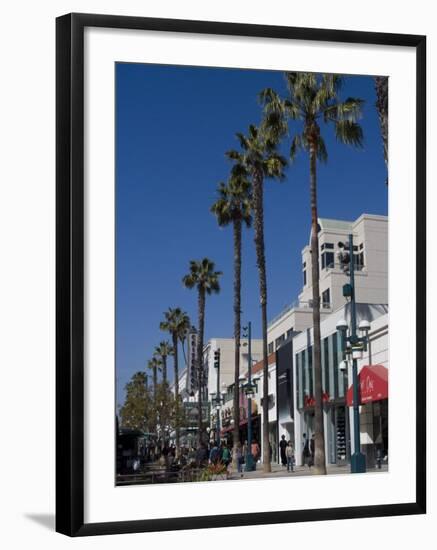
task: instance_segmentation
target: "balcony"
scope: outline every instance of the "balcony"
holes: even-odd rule
[[[282,311],[272,319],[268,322],[268,328],[274,325],[278,320],[282,319],[284,315],[294,310],[296,311],[303,310],[307,311],[313,308],[313,301],[311,300],[305,301],[301,301],[297,300],[284,307]],[[327,312],[331,311],[331,302],[322,302],[320,308],[321,306],[321,311],[325,311]]]

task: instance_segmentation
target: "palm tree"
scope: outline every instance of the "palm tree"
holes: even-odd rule
[[[238,133],[237,137],[240,143],[241,151],[228,151],[227,156],[237,162],[237,167],[242,167],[252,180],[254,223],[254,240],[256,249],[262,317],[263,361],[263,468],[266,473],[271,471],[269,447],[268,402],[268,359],[267,336],[267,290],[264,233],[263,190],[265,178],[284,179],[283,171],[287,163],[285,158],[278,153],[276,148],[278,141],[277,135],[280,131],[272,116],[270,120],[264,119],[259,128],[253,125],[249,127],[248,136]]]
[[[241,169],[237,168],[232,173],[227,184],[220,182],[218,190],[218,198],[211,208],[211,212],[215,214],[219,226],[233,225],[234,270],[234,342],[235,346],[234,389],[233,403],[234,415],[233,446],[237,447],[239,443],[239,426],[240,422],[239,397],[240,357],[241,315],[241,275],[242,253],[242,227],[244,223],[249,228],[252,220],[251,214],[252,204],[251,185]]]
[[[292,137],[290,151],[290,160],[294,160],[299,149],[308,152],[310,173],[311,234],[312,280],[312,303],[314,344],[313,348],[315,411],[315,473],[326,474],[323,413],[320,325],[319,266],[318,218],[317,195],[317,161],[326,162],[328,157],[320,126],[321,122],[333,124],[337,141],[361,148],[363,140],[362,128],[357,121],[360,116],[363,100],[350,97],[343,101],[339,100],[339,93],[344,79],[340,75],[291,72],[286,74],[289,96],[283,101],[273,89],[265,89],[260,95],[267,117],[271,116],[282,121],[282,129],[287,118],[303,123],[301,131]]]
[[[153,407],[154,411],[153,416],[153,420],[154,432],[157,433],[157,397],[158,375],[158,369],[160,366],[160,362],[158,358],[154,357],[147,362],[147,368],[152,371],[153,383]]]
[[[153,357],[152,359],[147,362],[147,365],[148,369],[152,371],[153,386],[154,398],[156,398],[156,393],[158,382],[158,369],[160,368],[161,364],[160,360],[156,357]]]
[[[160,360],[161,364],[162,375],[164,384],[167,385],[167,357],[173,354],[173,348],[168,341],[161,341],[157,347],[155,347],[154,355]]]
[[[219,278],[223,273],[219,271],[215,271],[215,263],[206,257],[199,261],[191,260],[189,273],[182,278],[184,286],[190,289],[196,287],[198,294],[198,347],[197,351],[198,371],[198,407],[199,411],[198,428],[198,447],[202,442],[202,401],[203,379],[203,348],[206,295],[220,292]]]
[[[179,412],[179,379],[178,356],[178,344],[179,340],[183,339],[190,326],[190,320],[187,314],[178,307],[174,308],[169,308],[164,314],[164,320],[160,324],[160,329],[167,332],[171,335],[173,352],[174,368],[175,405],[176,409],[176,423],[175,427],[176,435],[176,453],[179,457],[180,441]]]
[[[382,139],[383,143],[384,159],[387,167],[388,159],[388,77],[384,76],[376,76],[374,78],[376,95],[377,97],[376,106],[378,114]],[[385,182],[388,184],[388,177]]]

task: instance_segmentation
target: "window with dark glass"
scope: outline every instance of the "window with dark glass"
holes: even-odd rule
[[[328,287],[322,294],[322,308],[329,308],[330,306],[330,290]]]
[[[322,259],[322,269],[333,267],[334,263],[334,253],[332,252],[324,252],[321,257]]]
[[[285,340],[285,334],[283,334],[275,340],[275,342],[276,350]]]
[[[354,268],[359,271],[360,270],[362,270],[364,266],[364,254],[363,252],[359,252],[361,253],[354,254]]]
[[[274,349],[273,351],[273,344],[274,346],[273,342],[270,342],[268,345],[268,352],[269,354],[273,353]]]

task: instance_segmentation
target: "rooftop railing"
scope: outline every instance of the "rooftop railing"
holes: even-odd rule
[[[293,310],[308,309],[312,309],[313,305],[313,300],[305,301],[301,301],[297,300],[284,307],[282,311],[272,319],[269,321],[268,326],[272,326],[275,322],[282,318],[285,314]],[[331,302],[322,302],[320,306],[322,310],[327,310],[331,309]]]

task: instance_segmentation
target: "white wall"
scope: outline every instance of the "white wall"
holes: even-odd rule
[[[414,547],[434,534],[437,517],[436,499],[437,489],[435,467],[429,467],[429,516],[370,519],[312,524],[277,525],[204,531],[131,535],[72,540],[53,533],[54,493],[54,208],[55,143],[54,60],[55,16],[71,11],[181,18],[237,21],[251,23],[289,25],[407,33],[428,34],[429,99],[437,94],[437,33],[432,1],[418,0],[414,3],[369,0],[356,11],[348,0],[316,1],[309,3],[277,2],[274,9],[263,1],[224,0],[208,2],[189,0],[134,1],[60,0],[56,2],[32,2],[28,1],[5,2],[3,6],[3,28],[0,36],[2,57],[1,116],[2,156],[1,169],[0,232],[2,241],[0,353],[3,422],[0,461],[2,476],[2,527],[1,540],[4,547],[12,550],[29,547],[60,550],[64,548],[120,548],[130,545],[188,548],[206,546],[211,549],[245,544],[255,538],[258,546],[271,545],[272,540],[287,541],[296,546],[304,546],[310,532],[311,545],[329,550],[337,548],[339,541],[355,541],[356,550],[367,550],[371,540],[379,547]],[[437,199],[435,158],[430,155],[428,180],[430,213],[434,210]],[[436,368],[428,368],[429,396],[434,395],[437,388]],[[428,450],[430,458],[436,454],[436,431],[428,429]],[[437,149],[437,129],[430,124],[428,151]],[[429,403],[429,428],[437,419],[437,403],[433,398]],[[430,302],[437,307],[436,284],[429,288]],[[429,349],[429,367],[437,363],[435,346]],[[437,219],[430,216],[429,235],[437,233]],[[429,121],[436,120],[436,104],[429,102]],[[430,273],[437,268],[435,256],[429,255]],[[437,329],[429,318],[430,330]]]

